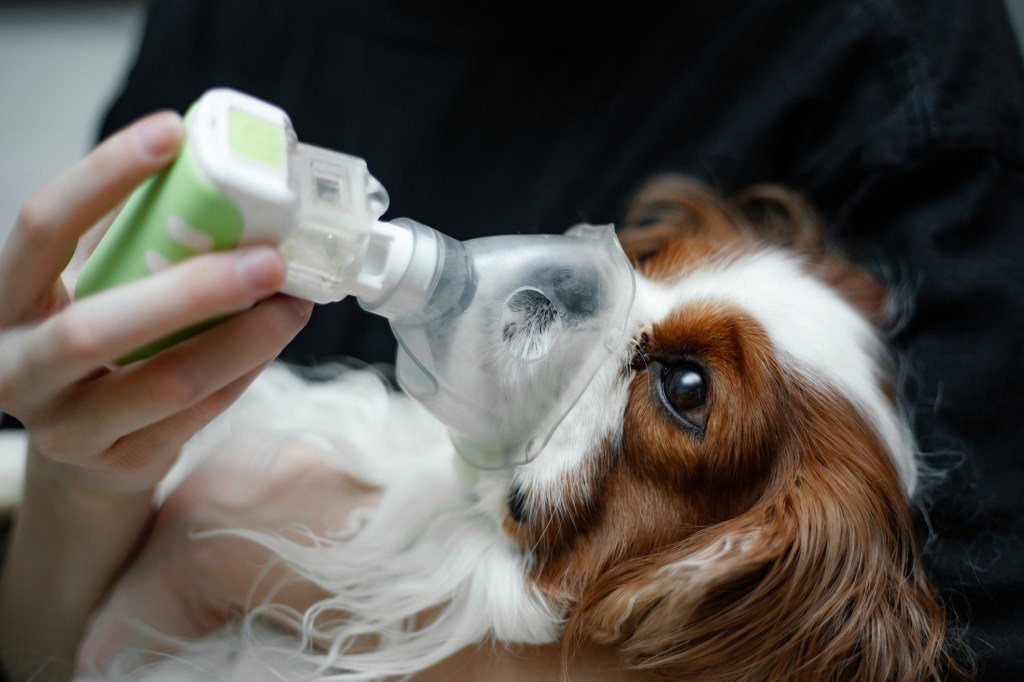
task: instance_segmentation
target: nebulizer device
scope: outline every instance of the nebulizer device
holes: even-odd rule
[[[187,112],[185,139],[173,164],[138,187],[78,275],[77,298],[148,275],[197,254],[252,243],[275,243],[287,262],[287,279],[280,292],[326,304],[354,295],[365,310],[388,318],[399,346],[395,373],[402,388],[447,426],[460,456],[479,468],[494,469],[528,461],[537,455],[614,349],[620,347],[635,289],[632,270],[610,226],[577,226],[565,234],[486,237],[460,242],[412,220],[380,220],[388,205],[388,195],[360,158],[300,143],[284,110],[232,89],[217,89],[206,92]],[[188,329],[125,357],[124,363],[144,358],[206,327]]]

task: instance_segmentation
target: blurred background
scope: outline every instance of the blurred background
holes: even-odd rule
[[[145,4],[144,0],[24,0],[16,2],[0,0],[0,187],[0,242],[4,241],[25,199],[37,188],[77,160],[93,146],[104,109],[120,85],[133,56],[141,33]]]
[[[23,201],[39,186],[81,157],[92,145],[107,102],[118,89],[134,53],[141,30],[145,5],[144,0],[24,0],[15,2],[0,0],[0,179],[0,243],[4,242]],[[1024,0],[1005,0],[1019,37],[1024,41]]]

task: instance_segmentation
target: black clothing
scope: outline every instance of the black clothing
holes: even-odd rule
[[[155,0],[137,62],[103,126],[104,134],[157,107],[183,109],[211,86],[230,86],[269,100],[289,112],[301,140],[362,156],[392,196],[388,217],[407,215],[458,238],[517,232],[560,232],[575,221],[615,222],[634,186],[666,169],[696,176],[727,193],[764,180],[800,189],[825,216],[830,231],[857,257],[875,262],[915,288],[916,312],[897,340],[908,370],[908,390],[922,448],[948,471],[925,491],[933,534],[925,549],[929,570],[967,629],[985,679],[1024,680],[1024,455],[1024,268],[1017,261],[1024,252],[1024,71],[1003,6],[996,0],[731,0],[589,6],[585,15],[561,18],[546,5],[399,1]],[[395,345],[384,323],[348,302],[318,308],[309,326],[284,353],[287,359],[309,363],[336,355],[391,362]]]

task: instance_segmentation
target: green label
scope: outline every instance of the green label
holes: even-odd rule
[[[233,107],[229,109],[229,146],[232,151],[242,157],[270,167],[279,171],[284,169],[284,133],[281,127],[268,120],[254,115],[244,110]]]

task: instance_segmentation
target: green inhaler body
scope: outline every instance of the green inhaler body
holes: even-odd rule
[[[289,262],[288,279],[280,291],[320,303],[340,300],[349,292],[339,289],[347,269],[365,253],[371,227],[386,209],[389,198],[380,183],[369,174],[364,159],[300,143],[284,110],[231,89],[214,89],[203,95],[186,113],[184,141],[175,162],[137,188],[79,274],[75,294],[79,298],[152,274],[195,255],[263,242],[277,245]],[[122,359],[122,363],[147,357],[216,323],[215,319],[149,345]]]

